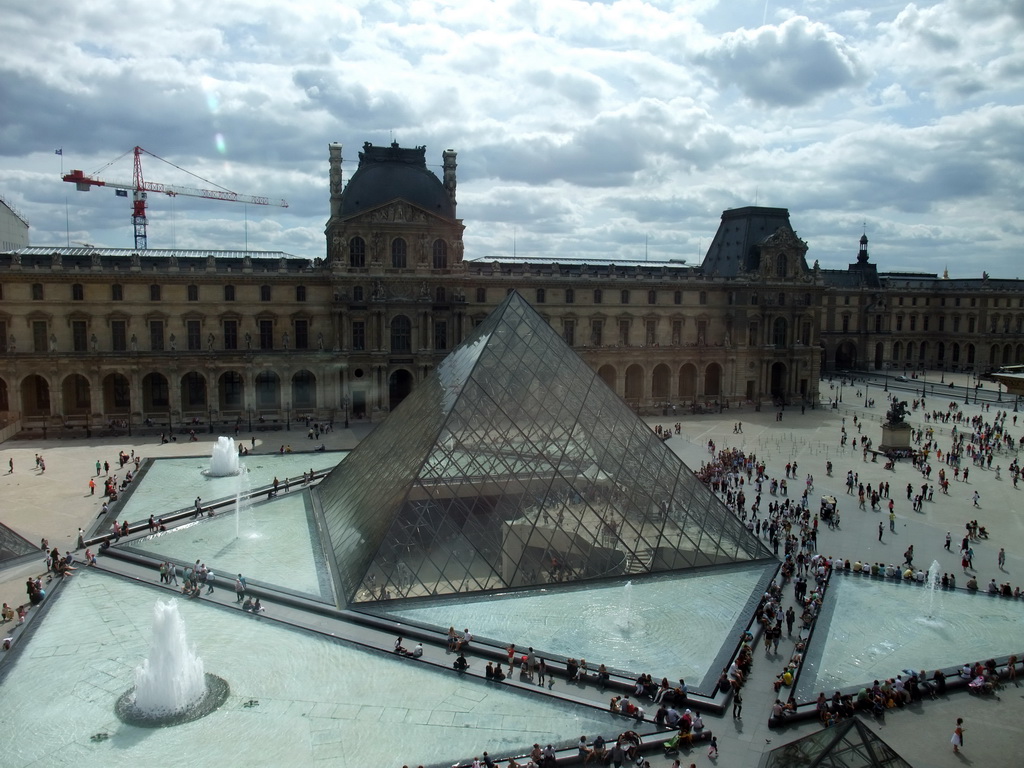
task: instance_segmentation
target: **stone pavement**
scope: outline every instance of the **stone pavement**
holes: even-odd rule
[[[970,484],[952,482],[949,497],[937,493],[921,514],[913,512],[904,495],[907,482],[920,486],[920,475],[905,462],[889,473],[879,464],[863,463],[859,451],[838,446],[843,416],[851,439],[858,434],[851,418],[864,419],[863,433],[880,443],[880,424],[887,407],[880,377],[868,387],[876,407],[864,408],[864,388],[847,384],[842,389],[843,404],[836,410],[787,408],[780,422],[771,407],[757,413],[745,408],[716,415],[648,418],[651,425],[682,421],[684,431],[667,442],[693,469],[709,458],[706,445],[711,438],[718,448],[737,446],[767,462],[769,476],[784,477],[784,464],[795,459],[799,466],[794,492],[808,472],[816,479],[813,499],[829,492],[839,500],[842,517],[841,530],[820,529],[818,550],[838,556],[893,563],[912,542],[917,562],[928,564],[934,559],[963,579],[958,553],[943,550],[945,531],[952,531],[955,550],[966,521],[975,517],[992,532],[991,540],[974,543],[979,584],[986,584],[991,577],[1024,586],[1024,522],[1020,514],[1024,490],[1015,490],[1009,479],[995,480],[995,472],[972,468]],[[43,537],[62,550],[74,548],[79,525],[88,531],[99,510],[101,496],[89,496],[88,479],[95,474],[95,460],[115,462],[119,450],[134,450],[145,458],[209,455],[217,435],[201,435],[199,443],[178,442],[159,446],[157,438],[9,441],[0,447],[0,467],[14,458],[14,474],[0,474],[3,523],[36,544]],[[1024,689],[1006,687],[998,700],[960,693],[890,713],[883,724],[868,718],[869,726],[917,768],[953,765],[1014,766],[1015,733],[1024,711]],[[756,650],[752,676],[743,691],[743,719],[705,717],[708,727],[718,736],[720,756],[710,761],[703,747],[678,756],[684,766],[754,767],[763,753],[818,729],[816,722],[772,730],[767,725],[774,676],[792,650],[792,642],[784,637],[776,659]],[[897,531],[877,539],[877,522],[888,515],[858,510],[855,498],[845,495],[844,477],[851,468],[866,482],[889,481],[896,504]],[[41,552],[37,563],[0,570],[0,598],[15,607],[25,601],[24,579],[45,569]],[[980,412],[977,404],[963,405],[967,376],[945,376],[946,384],[954,378],[956,389],[928,381],[928,409],[944,410],[951,400],[958,402],[968,417]],[[301,450],[308,441],[303,429],[256,435],[258,451],[275,451],[282,442]],[[371,426],[354,422],[350,430],[338,429],[322,438],[329,450],[353,448]],[[967,728],[963,753],[954,756],[948,743],[956,717],[964,717]],[[910,401],[920,393],[921,382],[897,383],[889,376],[889,389]],[[1000,407],[1012,411],[1013,401],[997,402],[993,384],[985,384],[979,395],[991,401],[990,420]],[[951,424],[935,428],[943,451],[948,447]],[[995,561],[999,546],[1007,547],[1007,563],[1001,572]],[[37,452],[47,460],[45,474],[33,468]],[[975,489],[981,493],[981,509],[973,509],[971,496]],[[920,409],[908,418],[914,426],[924,426]],[[823,381],[822,398],[840,395]],[[1018,429],[1009,424],[1011,435],[1024,434],[1024,411]],[[833,478],[825,477],[825,460],[834,462]],[[735,423],[742,422],[743,434],[732,434]]]

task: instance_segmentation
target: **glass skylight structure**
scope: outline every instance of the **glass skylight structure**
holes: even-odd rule
[[[632,577],[702,566],[769,559],[773,555],[741,522],[626,405],[522,297],[513,291],[436,370],[313,491],[329,537],[337,590],[346,604],[540,586],[621,576]]]

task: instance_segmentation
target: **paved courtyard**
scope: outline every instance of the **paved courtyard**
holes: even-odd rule
[[[975,518],[993,534],[989,540],[974,543],[977,578],[982,587],[992,578],[1024,588],[1024,482],[1017,491],[1004,470],[1014,456],[1002,455],[1003,476],[971,467],[970,483],[952,482],[949,496],[941,495],[935,477],[940,464],[934,461],[935,500],[914,513],[904,491],[909,482],[919,489],[922,476],[905,461],[889,472],[879,463],[864,463],[852,440],[860,435],[852,420],[856,416],[863,432],[878,445],[887,404],[881,378],[865,391],[862,384],[844,385],[838,409],[786,407],[780,422],[774,410],[731,410],[719,415],[649,417],[651,425],[682,422],[682,432],[667,442],[694,470],[709,458],[708,439],[721,448],[736,446],[766,462],[770,477],[783,477],[786,462],[798,462],[792,497],[808,472],[815,480],[812,508],[821,494],[832,494],[839,500],[842,520],[840,530],[820,529],[819,552],[872,562],[898,562],[909,544],[915,545],[915,563],[939,562],[942,570],[956,572],[961,587],[965,581],[957,551],[966,520]],[[2,466],[14,460],[14,473],[0,475],[4,524],[36,544],[44,537],[62,550],[74,548],[79,525],[88,531],[100,508],[101,495],[90,495],[88,484],[97,460],[115,463],[119,451],[134,451],[145,458],[208,455],[217,435],[201,435],[198,443],[180,442],[162,445],[154,438],[53,441],[10,441],[0,447]],[[869,726],[915,766],[973,765],[1013,766],[1017,730],[1024,711],[1024,690],[1010,686],[997,699],[982,699],[962,693],[890,713],[883,723],[868,720]],[[767,727],[768,712],[775,695],[770,685],[778,668],[793,648],[785,637],[776,659],[756,650],[752,677],[744,689],[743,719],[706,717],[707,726],[718,736],[720,756],[712,762],[701,749],[680,756],[683,765],[753,766],[764,752],[817,729],[813,722],[776,731]],[[848,469],[858,472],[863,483],[890,482],[897,520],[894,534],[888,531],[887,514],[857,509],[856,496],[847,496],[844,481]],[[983,406],[963,403],[967,376],[945,376],[945,383],[927,383],[927,409],[943,411],[954,400],[968,417],[980,413]],[[0,598],[15,607],[25,601],[24,579],[44,571],[42,554],[36,564],[0,570]],[[303,429],[289,432],[256,433],[256,451],[276,451],[283,442],[298,450],[313,448]],[[994,383],[979,391],[990,422],[1001,408],[1011,411],[1006,427],[1017,440],[1024,431],[1024,411],[1018,428],[1012,424],[1012,398],[998,402]],[[322,437],[329,450],[354,448],[371,426],[354,422],[351,429],[339,429]],[[964,752],[955,756],[948,743],[956,717],[964,717],[967,727]],[[921,382],[896,383],[890,376],[888,389],[909,401],[920,395]],[[945,454],[953,422],[935,426],[937,439]],[[839,398],[840,391],[822,382],[822,399]],[[914,427],[925,427],[920,408],[908,417]],[[851,441],[844,450],[839,444],[843,419]],[[1006,547],[1006,564],[1001,570],[996,563],[999,546]],[[945,531],[953,532],[953,552],[944,550]],[[45,457],[45,474],[35,469],[35,454]],[[834,463],[833,477],[825,477],[826,460]],[[980,508],[973,508],[972,493],[980,492]],[[886,523],[881,543],[878,539],[878,521]],[[865,401],[874,398],[874,408],[865,408]],[[733,430],[742,421],[742,434]]]

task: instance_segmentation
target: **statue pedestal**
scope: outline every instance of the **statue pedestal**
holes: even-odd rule
[[[909,424],[903,423],[894,425],[887,423],[882,425],[882,440],[878,450],[883,453],[890,451],[903,452],[907,452],[911,451],[911,428]]]

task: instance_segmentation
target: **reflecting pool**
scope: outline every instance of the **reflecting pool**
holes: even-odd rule
[[[682,677],[694,688],[706,678],[711,682],[701,690],[712,688],[722,663],[716,661],[725,649],[732,650],[775,569],[774,564],[696,570],[692,573],[665,575],[627,583],[575,586],[562,584],[549,591],[445,599],[419,607],[410,602],[400,607],[378,603],[378,609],[395,618],[443,627],[470,628],[475,636],[506,642],[513,641],[520,647],[533,646],[538,652],[585,659],[593,670],[602,662],[611,669],[634,673],[647,672],[658,678],[665,676],[674,681]]]
[[[334,593],[325,561],[308,490],[294,486],[288,493],[281,492],[273,499],[243,505],[239,512],[232,509],[182,525],[175,526],[166,532],[135,539],[119,546],[144,552],[158,559],[190,564],[198,560],[215,570],[217,587],[231,590],[235,573],[243,573],[251,581],[274,585],[332,603]]]
[[[148,650],[154,601],[163,596],[151,589],[94,571],[79,570],[48,608],[50,612],[3,678],[4,712],[0,743],[3,766],[57,765],[106,766],[117,764],[168,765],[185,759],[191,764],[265,766],[322,764],[367,766],[452,764],[456,759],[471,759],[486,749],[494,756],[527,751],[534,741],[569,746],[580,734],[614,736],[623,725],[606,712],[532,696],[409,660],[368,651],[211,604],[181,599],[178,606],[207,671],[225,678],[231,688],[227,703],[206,718],[170,728],[147,729],[121,724],[114,712],[115,699],[134,684],[134,670]]]
[[[247,471],[246,479],[235,475],[218,477],[204,474],[210,463],[210,456],[152,460],[132,488],[119,513],[119,519],[143,520],[154,514],[158,517],[171,511],[192,507],[196,496],[200,496],[205,503],[236,496],[240,482],[247,482],[253,488],[269,485],[276,476],[283,484],[286,478],[301,479],[302,474],[312,469],[319,473],[333,468],[345,458],[349,451],[330,452],[287,453],[281,454],[252,454],[241,457],[241,464]]]
[[[937,669],[1019,652],[1023,644],[1020,636],[1021,604],[1015,600],[958,590],[932,592],[919,585],[856,576],[834,575],[831,581],[797,687],[797,699],[814,699],[822,689],[827,693],[895,676],[908,669],[933,671]]]

